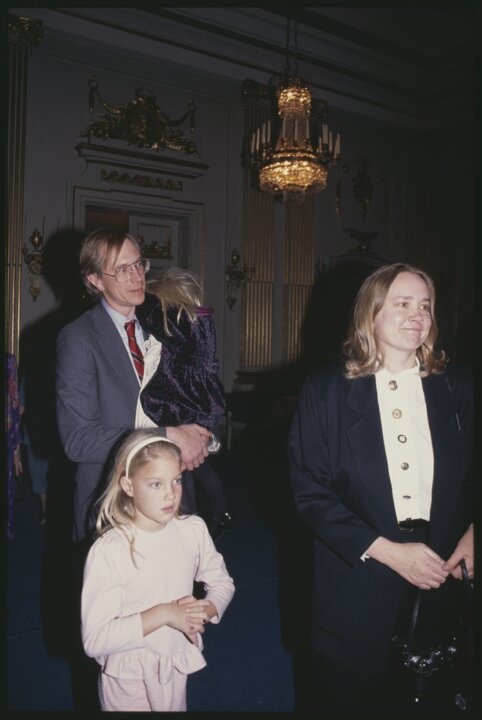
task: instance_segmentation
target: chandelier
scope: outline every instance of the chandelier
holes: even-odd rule
[[[288,18],[287,41],[287,67],[280,81],[274,76],[265,92],[256,91],[258,95],[271,96],[271,110],[269,119],[252,129],[247,150],[248,164],[259,173],[259,186],[261,190],[281,197],[284,202],[302,202],[306,194],[322,191],[326,188],[329,169],[336,166],[340,159],[340,134],[334,135],[325,121],[326,103],[313,100],[308,83],[299,76],[296,62],[291,62],[289,46],[290,22]],[[247,80],[243,87],[243,95],[248,96],[258,84]]]

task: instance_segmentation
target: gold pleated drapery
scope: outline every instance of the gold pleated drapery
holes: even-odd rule
[[[283,363],[289,363],[298,360],[303,352],[302,343],[302,327],[313,286],[315,261],[314,240],[314,196],[307,196],[302,205],[285,205],[284,269],[283,280]]]
[[[243,313],[240,348],[240,364],[242,369],[271,367],[272,361],[274,267],[275,253],[275,217],[273,197],[253,188],[251,172],[244,170],[244,203],[243,207],[244,225],[243,253],[246,264],[255,268],[254,278],[245,282],[243,300]]]

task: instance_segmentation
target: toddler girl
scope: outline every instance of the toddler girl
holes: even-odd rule
[[[216,358],[216,338],[213,309],[202,306],[201,301],[202,290],[198,279],[193,273],[181,268],[173,267],[163,271],[159,278],[147,281],[145,302],[136,308],[136,314],[142,328],[163,344],[159,364],[152,377],[147,378],[139,396],[144,413],[159,426],[176,426],[194,423],[205,427],[213,433],[208,449],[211,454],[221,449],[217,436],[219,420],[225,409],[224,390],[218,374],[219,364]],[[204,515],[212,535],[215,539],[225,530],[232,526],[232,517],[228,511],[220,478],[212,466],[206,461],[193,471],[204,507]]]
[[[136,308],[136,315],[142,327],[162,343],[161,361],[157,370],[141,390],[141,401],[144,411],[157,425],[172,426],[195,423],[214,431],[218,421],[225,409],[224,391],[218,375],[219,364],[216,358],[216,336],[212,309],[201,306],[201,287],[195,275],[181,268],[171,268],[162,272],[160,278],[149,281],[146,286],[147,291],[144,303]]]
[[[99,694],[101,709],[109,711],[186,711],[186,676],[204,667],[202,636],[207,622],[218,623],[234,594],[234,585],[202,519],[195,516],[180,516],[178,512],[182,493],[181,454],[178,447],[152,430],[136,430],[127,436],[120,447],[106,488],[100,500],[96,528],[98,537],[87,555],[82,594],[82,636],[85,653],[100,663]],[[204,584],[205,597],[197,600],[192,594],[194,581]]]

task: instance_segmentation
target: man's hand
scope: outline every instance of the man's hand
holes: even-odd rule
[[[202,464],[209,453],[207,447],[211,436],[211,432],[205,428],[196,424],[190,424],[177,427],[166,427],[166,437],[180,448],[182,456],[182,465],[181,470],[192,470]]]

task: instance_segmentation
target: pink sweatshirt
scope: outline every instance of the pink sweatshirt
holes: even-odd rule
[[[135,552],[137,569],[132,562],[128,541],[121,531],[112,529],[94,543],[86,560],[82,598],[82,635],[85,652],[102,666],[103,672],[116,678],[143,679],[158,675],[160,682],[168,682],[173,667],[186,674],[197,671],[206,665],[202,652],[202,639],[198,633],[199,648],[195,646],[178,630],[165,626],[143,637],[140,612],[160,603],[167,603],[192,594],[194,580],[205,584],[206,596],[218,610],[211,622],[218,623],[234,594],[234,584],[228,574],[222,557],[215,547],[203,520],[195,515],[173,519],[163,530],[152,533],[136,529]]]

